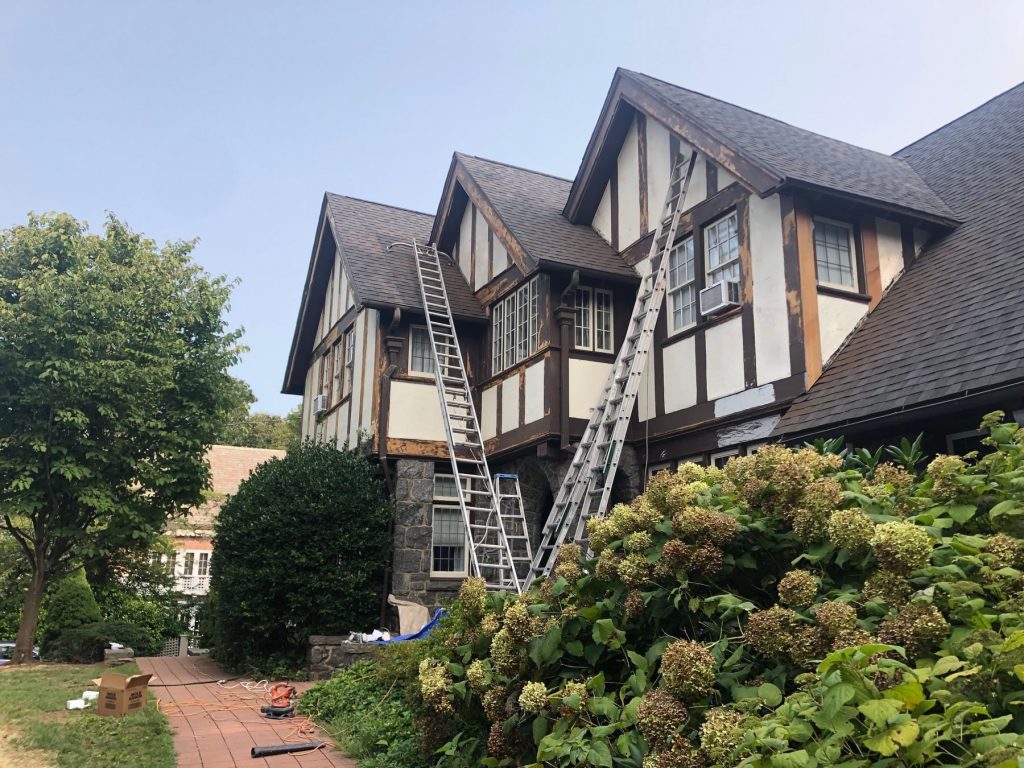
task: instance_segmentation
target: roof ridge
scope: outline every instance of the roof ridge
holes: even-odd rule
[[[820,137],[824,139],[851,147],[906,164],[905,160],[893,154],[889,154],[840,139],[787,122],[778,118],[693,89],[682,86],[648,74],[631,70],[620,68],[627,75],[649,79],[728,106],[771,121],[798,131]]]
[[[1012,91],[1024,87],[1024,81],[1019,83],[1008,88],[993,96],[962,114],[937,127],[894,152],[894,156],[896,156],[928,138],[951,126],[981,110],[997,100],[1006,96]]]
[[[383,207],[429,217],[433,218],[434,214],[427,213],[404,207],[347,195],[325,191],[325,194],[331,197],[344,199],[376,206]]]
[[[474,155],[467,153],[456,151],[454,154],[459,157],[465,157],[521,171],[535,175],[543,176],[572,184],[574,180],[554,175],[550,173],[539,171],[510,163],[495,160]]]

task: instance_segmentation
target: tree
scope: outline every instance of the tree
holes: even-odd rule
[[[266,669],[278,661],[286,666],[301,663],[309,634],[334,634],[357,628],[370,628],[377,622],[384,569],[388,560],[390,541],[388,530],[392,509],[378,468],[359,452],[307,442],[290,450],[285,457],[261,464],[225,504],[217,517],[212,564],[211,590],[217,597],[212,606],[214,654],[232,667],[249,666]]]
[[[209,472],[204,456],[238,399],[225,370],[238,359],[238,332],[228,330],[223,317],[232,285],[224,277],[210,277],[189,258],[195,242],[177,242],[158,247],[110,215],[100,235],[66,214],[30,215],[28,223],[0,232],[0,441],[0,520],[27,557],[31,573],[18,632],[14,661],[28,661],[46,585],[72,568],[128,545],[135,547],[159,534],[169,516],[201,502]]]
[[[286,449],[301,439],[301,405],[284,417],[257,411],[251,411],[251,407],[255,400],[253,393],[246,383],[236,379],[235,384],[239,389],[241,401],[231,414],[217,442],[226,445],[272,449]]]

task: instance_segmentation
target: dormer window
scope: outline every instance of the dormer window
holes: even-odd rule
[[[853,246],[853,227],[849,224],[815,216],[813,223],[814,243],[817,281],[821,285],[856,291],[858,287],[857,282],[857,271],[855,267],[855,250]]]

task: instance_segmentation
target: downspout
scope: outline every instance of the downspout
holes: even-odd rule
[[[398,370],[398,359],[403,343],[402,337],[392,335],[393,330],[401,323],[401,310],[395,306],[390,321],[386,327],[383,346],[386,354],[387,363],[380,375],[380,390],[377,437],[379,465],[382,469],[389,493],[393,499],[396,484],[387,459],[388,418],[390,409],[390,387],[393,375]],[[385,626],[387,618],[387,598],[391,590],[392,564],[389,559],[383,575],[383,585],[380,609],[380,626]],[[392,516],[388,533],[389,541],[394,542],[395,522]]]
[[[571,347],[573,325],[575,321],[575,295],[580,279],[579,270],[574,270],[568,285],[562,293],[560,304],[555,310],[555,316],[559,329],[559,341],[560,347],[559,368],[560,392],[559,415],[560,449],[567,451],[571,449],[569,386],[569,354]]]

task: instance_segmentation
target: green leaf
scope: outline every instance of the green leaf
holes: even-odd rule
[[[532,726],[532,732],[534,743],[535,745],[539,745],[541,741],[548,733],[548,721],[544,716],[539,716],[534,719]]]
[[[561,627],[556,625],[540,638],[534,638],[528,645],[528,654],[532,661],[540,668],[556,661],[562,656],[563,650],[561,646]]]
[[[588,755],[588,763],[599,768],[611,768],[612,764],[612,757],[607,741],[596,741],[591,744]]]
[[[883,726],[887,724],[891,718],[899,714],[901,707],[897,702],[887,699],[874,699],[862,703],[858,706],[858,710],[867,718],[879,726]]]
[[[940,657],[932,668],[931,674],[937,677],[962,667],[967,663],[953,655]]]
[[[599,672],[598,674],[593,676],[587,683],[587,688],[593,692],[597,696],[602,696],[605,691],[605,676],[603,672]]]
[[[906,710],[912,710],[925,699],[924,691],[920,682],[914,678],[910,678],[901,684],[887,690],[882,694],[886,699],[893,699],[902,702]]]
[[[618,719],[620,710],[612,698],[605,696],[596,696],[588,699],[587,704],[588,710],[593,714],[613,720]]]
[[[948,515],[959,524],[965,523],[975,515],[977,508],[975,505],[952,505],[945,508]]]
[[[631,650],[627,650],[627,655],[637,669],[647,672],[649,671],[649,665],[645,657]]]
[[[582,657],[584,651],[582,642],[578,640],[575,640],[565,643],[565,649],[571,656]]]
[[[782,692],[778,687],[770,683],[764,683],[757,687],[757,696],[764,700],[765,704],[770,707],[775,707],[782,703]]]

